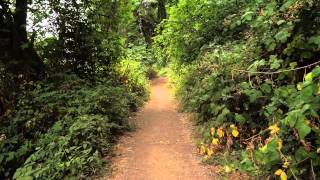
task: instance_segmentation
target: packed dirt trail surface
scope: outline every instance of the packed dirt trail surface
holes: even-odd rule
[[[137,115],[134,121],[137,126],[137,130],[129,135],[123,137],[117,147],[116,151],[119,155],[113,161],[113,171],[111,177],[101,179],[126,180],[198,180],[215,179],[210,175],[210,171],[207,166],[201,164],[201,160],[197,155],[197,151],[191,137],[192,126],[189,120],[182,114],[177,112],[176,108],[176,104],[166,85],[166,79],[159,78],[152,81],[152,90],[151,99]]]

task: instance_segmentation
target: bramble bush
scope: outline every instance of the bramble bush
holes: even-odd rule
[[[203,136],[199,144],[199,150],[207,162],[215,162],[224,165],[226,173],[236,170],[245,171],[253,176],[286,179],[296,179],[306,177],[316,178],[320,176],[320,126],[319,115],[320,111],[319,82],[320,69],[317,65],[320,57],[320,26],[319,15],[320,3],[314,0],[263,1],[259,0],[232,1],[182,0],[175,6],[171,7],[169,19],[160,26],[154,48],[160,60],[169,63],[171,79],[176,86],[176,94],[181,103],[183,110],[196,114],[198,118],[199,130]]]

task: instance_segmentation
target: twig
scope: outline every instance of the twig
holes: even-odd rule
[[[299,180],[298,179],[290,167],[290,171],[295,179],[295,180]]]
[[[251,74],[269,74],[267,75],[277,74],[285,72],[295,71],[297,70],[304,69],[320,64],[320,61],[317,61],[317,62],[304,66],[292,69],[280,70],[281,71],[270,72],[254,71],[243,70],[237,69],[233,69],[232,72],[234,71],[243,72]]]
[[[258,136],[266,132],[268,129],[263,129],[265,130],[260,131],[258,134],[254,135],[249,138],[248,138],[243,141],[247,141],[253,139]]]
[[[310,160],[311,168],[312,176],[313,180],[316,180],[315,172],[314,172],[312,159]]]

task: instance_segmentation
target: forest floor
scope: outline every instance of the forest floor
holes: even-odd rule
[[[197,149],[192,139],[193,126],[189,119],[183,114],[177,112],[177,105],[166,84],[166,78],[158,78],[152,81],[151,95],[151,99],[137,115],[132,120],[136,126],[137,130],[121,137],[119,144],[115,146],[115,157],[112,158],[112,169],[111,176],[99,178],[102,179],[125,180],[171,180],[190,180],[194,179],[199,180],[214,179],[213,167],[201,164],[201,157],[197,155]]]

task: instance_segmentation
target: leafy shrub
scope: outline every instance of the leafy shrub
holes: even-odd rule
[[[93,173],[102,165],[101,156],[109,151],[113,140],[114,135],[128,128],[127,118],[130,111],[142,105],[147,96],[147,85],[147,81],[137,82],[131,71],[129,74],[130,80],[125,84],[121,83],[117,80],[100,79],[100,81],[90,82],[80,79],[74,75],[70,75],[60,74],[52,76],[43,81],[32,85],[35,89],[29,92],[27,90],[21,97],[16,108],[1,123],[0,133],[6,137],[1,139],[0,168],[1,179],[9,177],[13,174],[15,179],[44,179],[48,178],[55,179],[69,178],[74,179],[81,179]],[[127,87],[136,87],[130,89]]]
[[[206,155],[208,162],[213,161],[218,156],[211,157],[214,153],[224,149],[232,151],[223,163],[227,166],[228,172],[236,169],[249,172],[256,176],[278,176],[282,179],[319,176],[320,158],[319,110],[320,105],[318,92],[319,86],[319,68],[313,64],[318,62],[319,54],[318,38],[320,33],[319,29],[320,25],[318,12],[320,5],[318,1],[309,0],[303,1],[294,0],[278,1],[240,1],[237,5],[236,1],[200,1],[209,6],[201,5],[198,0],[179,1],[177,7],[172,7],[170,19],[162,25],[163,29],[155,39],[158,58],[168,58],[171,70],[171,78],[177,86],[177,96],[184,110],[197,114],[203,137],[199,145],[201,154]],[[205,41],[198,40],[207,37],[209,32],[214,32],[213,37]],[[194,24],[206,24],[197,29]],[[216,9],[213,11],[203,10],[207,8]],[[217,22],[206,26],[207,22]],[[196,16],[200,10],[203,14]],[[193,23],[188,23],[191,18]]]
[[[140,64],[144,66],[144,71],[146,71],[148,79],[156,78],[157,74],[156,68],[158,63],[156,60],[158,60],[155,58],[151,49],[147,47],[148,46],[144,43],[140,42],[142,40],[138,39],[140,40],[137,40],[136,44],[129,43],[128,47],[126,50],[126,55],[124,59],[131,59],[129,60],[140,62]]]
[[[148,73],[147,75],[148,68],[139,61],[126,59],[122,59],[116,67],[116,71],[120,74],[121,80],[127,88],[135,94],[135,99],[132,100],[132,102],[138,102],[137,105],[139,106],[133,105],[132,108],[135,109],[138,107],[145,101],[149,98],[148,93],[149,95],[149,83],[147,77]]]

